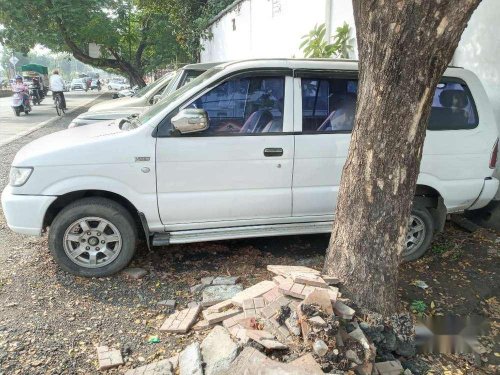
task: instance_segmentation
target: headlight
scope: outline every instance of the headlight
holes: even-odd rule
[[[33,167],[11,167],[10,172],[9,180],[9,184],[14,187],[18,187],[24,185],[27,181],[31,175],[33,171]]]

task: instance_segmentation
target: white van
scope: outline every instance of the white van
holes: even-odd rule
[[[342,169],[348,150],[358,87],[358,65],[355,61],[275,59],[232,62],[211,69],[137,117],[65,130],[35,140],[19,151],[13,162],[9,184],[2,193],[2,205],[9,227],[20,234],[40,235],[49,227],[49,246],[54,257],[64,270],[81,276],[103,276],[113,274],[127,265],[133,257],[138,237],[143,233],[150,246],[250,237],[329,232],[333,221]],[[477,77],[465,69],[449,68],[436,89],[403,257],[408,261],[421,256],[429,246],[434,232],[442,228],[447,214],[484,207],[495,195],[499,182],[493,178],[498,132],[488,99]]]

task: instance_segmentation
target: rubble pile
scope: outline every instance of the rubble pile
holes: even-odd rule
[[[390,375],[403,373],[403,369],[398,359],[415,355],[413,323],[408,315],[399,315],[385,320],[378,314],[362,311],[355,312],[349,300],[342,298],[337,285],[339,281],[308,267],[271,265],[266,268],[275,275],[273,279],[260,282],[246,289],[239,283],[239,277],[203,278],[199,284],[190,289],[201,296],[201,300],[173,313],[162,324],[160,331],[175,333],[185,333],[191,330],[212,330],[201,343],[194,342],[181,352],[177,361],[163,361],[160,373],[157,362],[131,370],[125,374],[195,374],[199,375],[242,374],[345,374],[371,374]],[[404,374],[412,374],[408,369]]]

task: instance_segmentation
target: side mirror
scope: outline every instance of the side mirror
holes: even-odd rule
[[[156,94],[158,95],[154,95],[152,102],[152,104],[155,104],[160,100],[161,96],[160,94]]]
[[[182,134],[197,132],[205,130],[208,128],[208,117],[206,111],[202,109],[192,108],[186,108],[181,110],[178,114],[171,119],[173,127],[177,130]]]

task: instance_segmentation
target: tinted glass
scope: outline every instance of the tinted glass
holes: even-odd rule
[[[304,133],[327,132],[342,132],[351,131],[353,127],[358,83],[357,79],[343,79],[339,78],[331,79],[326,78],[316,79],[308,79],[302,78],[302,125]],[[470,129],[478,126],[478,115],[470,92],[465,84],[447,79],[438,85],[434,94],[428,130],[451,130]]]
[[[478,124],[478,117],[472,96],[465,84],[447,81],[439,84],[436,89],[433,100],[431,113],[428,128],[430,130],[453,130],[470,129],[475,128]]]
[[[309,133],[314,132],[324,132],[349,131],[353,128],[358,84],[356,79],[302,79],[302,108],[303,132]]]
[[[282,132],[283,124],[284,88],[285,82],[284,77],[250,77],[228,80],[200,97],[187,107],[204,109],[207,113],[209,120],[209,128],[202,134],[241,133],[265,133]]]

